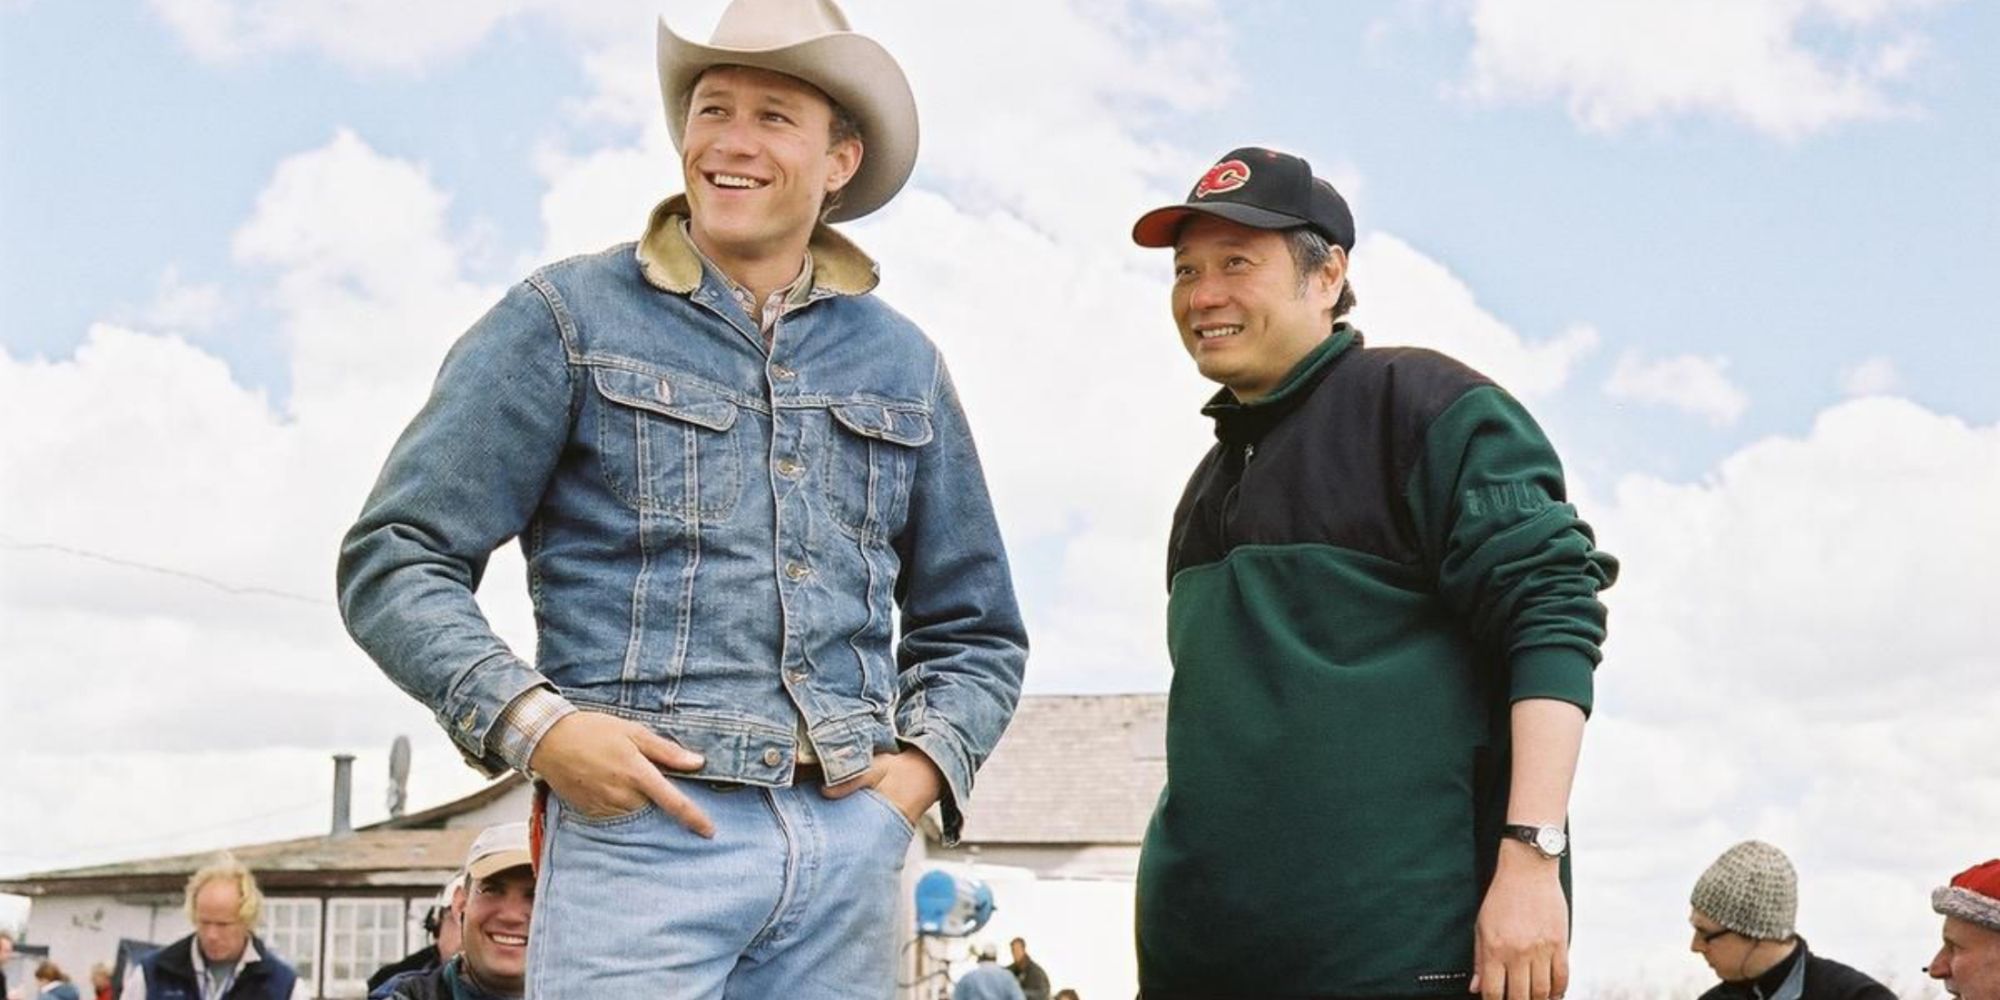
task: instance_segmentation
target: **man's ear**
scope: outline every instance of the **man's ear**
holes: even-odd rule
[[[828,175],[826,193],[830,195],[846,186],[856,173],[864,157],[863,143],[858,138],[848,138],[830,147],[828,154],[834,161],[833,168]]]
[[[1337,299],[1346,277],[1348,265],[1346,251],[1336,244],[1330,247],[1328,259],[1322,267],[1322,274],[1332,295]]]

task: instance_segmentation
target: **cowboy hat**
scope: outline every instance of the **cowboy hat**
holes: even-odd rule
[[[676,150],[683,149],[686,109],[694,82],[705,70],[720,65],[738,65],[777,72],[812,84],[853,114],[860,124],[866,149],[860,168],[842,191],[840,203],[828,214],[828,221],[849,221],[880,208],[900,190],[913,169],[918,143],[917,113],[908,81],[896,62],[878,42],[850,30],[845,16],[831,0],[733,0],[724,11],[707,46],[677,36],[661,17],[658,30],[658,68],[668,127]]]

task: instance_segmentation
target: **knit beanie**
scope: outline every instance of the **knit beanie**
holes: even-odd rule
[[[1932,894],[1932,906],[1941,915],[1954,916],[1995,931],[2000,931],[2000,859],[1994,859],[1966,870],[1953,878],[1949,885],[1935,889]]]
[[[1793,937],[1797,903],[1797,883],[1795,870],[1783,852],[1768,843],[1752,840],[1730,847],[1700,876],[1691,895],[1691,906],[1723,927],[1753,939],[1779,941]]]

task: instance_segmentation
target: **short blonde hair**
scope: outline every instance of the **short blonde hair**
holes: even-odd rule
[[[190,924],[198,923],[196,912],[196,896],[209,883],[224,881],[233,882],[239,891],[241,901],[238,908],[238,915],[248,927],[253,928],[257,925],[263,901],[263,896],[251,871],[231,854],[224,852],[209,864],[196,871],[190,878],[186,886],[184,905]]]

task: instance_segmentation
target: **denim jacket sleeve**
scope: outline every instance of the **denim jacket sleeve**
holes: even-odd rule
[[[488,734],[509,702],[545,680],[496,636],[473,597],[491,552],[526,529],[566,443],[575,405],[575,387],[562,337],[550,306],[531,279],[513,288],[455,344],[447,356],[426,404],[397,440],[358,519],[343,541],[337,571],[338,597],[347,627],[358,643],[402,690],[431,709],[469,762],[491,776],[507,769],[506,761],[488,748]]]
[[[970,431],[949,376],[939,360],[933,406],[934,438],[918,455],[905,530],[895,541],[903,569],[896,586],[903,630],[897,653],[901,687],[896,719],[899,739],[920,749],[940,768],[948,787],[941,804],[946,845],[957,843],[975,772],[1000,739],[1018,701],[1027,657],[1027,641],[995,515]]]

